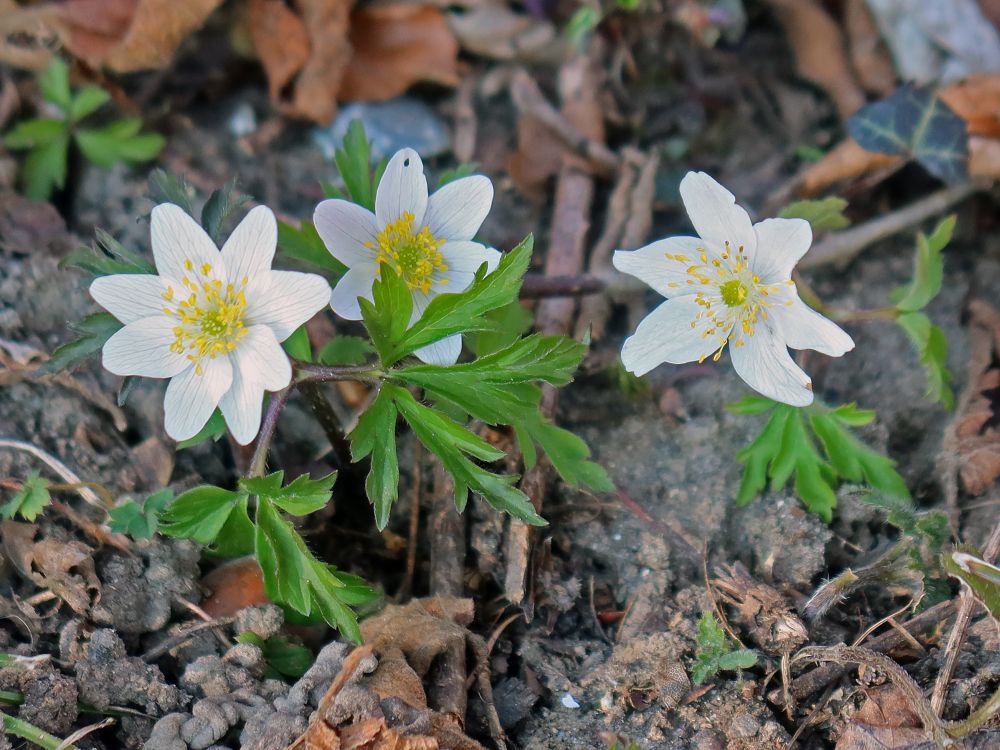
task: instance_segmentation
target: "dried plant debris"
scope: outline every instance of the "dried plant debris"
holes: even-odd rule
[[[754,643],[769,654],[778,655],[795,650],[806,642],[808,635],[805,625],[789,606],[784,596],[774,588],[753,578],[742,564],[737,563],[718,568],[713,584],[725,602],[735,607],[739,614],[739,621],[747,627]]]

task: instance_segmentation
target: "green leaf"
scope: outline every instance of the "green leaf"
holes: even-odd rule
[[[732,671],[751,668],[757,664],[757,656],[755,652],[744,649],[733,649],[725,633],[711,612],[705,610],[699,622],[696,640],[696,663],[692,666],[691,677],[694,684],[701,684],[709,677],[721,671]]]
[[[67,123],[62,120],[46,118],[37,118],[23,121],[14,126],[4,137],[4,145],[10,150],[22,150],[50,144],[66,136],[68,129]]]
[[[757,655],[754,651],[745,649],[737,649],[719,657],[717,663],[719,671],[733,671],[752,668],[757,662]]]
[[[912,84],[903,84],[888,98],[864,107],[850,118],[847,124],[848,133],[865,149],[874,152],[913,157],[932,174],[946,182],[955,183],[967,179],[968,137],[965,121],[940,99],[930,86],[917,87]]]
[[[404,280],[391,269],[384,266],[380,278],[375,281],[372,291],[373,301],[359,297],[359,303],[364,323],[375,347],[385,365],[390,365],[403,355],[397,353],[401,348],[399,344],[403,337],[411,317],[413,301],[411,293]]]
[[[601,10],[590,5],[585,4],[579,6],[570,18],[567,24],[566,31],[568,38],[578,49],[583,47],[585,41],[603,20],[603,14]]]
[[[118,152],[121,160],[132,163],[141,163],[150,161],[158,157],[166,144],[166,139],[158,133],[147,132],[122,140],[119,145]]]
[[[154,133],[138,134],[143,122],[137,118],[127,118],[96,129],[80,129],[75,132],[75,141],[88,161],[100,167],[109,168],[119,161],[140,162],[151,160],[157,156],[165,144],[163,137]]]
[[[204,545],[209,545],[215,541],[232,513],[247,496],[244,492],[231,491],[209,485],[203,485],[182,493],[168,506],[161,516],[160,533],[169,536],[192,539]]]
[[[524,306],[517,300],[509,304],[486,313],[484,328],[469,335],[466,339],[466,343],[476,356],[481,357],[508,347],[514,343],[533,326],[534,317],[529,309]]]
[[[335,161],[351,201],[374,212],[375,192],[372,178],[371,161],[371,150],[361,120],[354,120],[349,124],[341,147],[335,151]]]
[[[341,577],[335,568],[316,559],[295,529],[282,517],[273,504],[265,499],[259,502],[256,515],[255,551],[264,576],[265,591],[272,600],[307,616],[318,614],[330,625],[337,628],[345,638],[355,643],[362,642],[357,620],[346,597],[357,598],[357,580],[354,576]],[[363,597],[369,592],[361,592]]]
[[[858,427],[868,425],[875,419],[876,414],[874,410],[859,409],[855,403],[849,403],[840,405],[830,411],[829,416],[839,422],[850,427]]]
[[[250,643],[259,647],[263,654],[267,666],[265,677],[276,679],[290,678],[295,681],[302,676],[312,666],[314,659],[312,652],[305,646],[293,643],[281,635],[276,635],[263,639],[255,633],[247,631],[237,635],[236,640],[241,643]]]
[[[240,557],[253,553],[255,548],[255,527],[249,516],[248,508],[249,499],[244,493],[236,504],[217,537],[214,544],[206,550],[210,555],[226,558]]]
[[[203,207],[201,218],[201,224],[209,235],[217,244],[221,244],[222,233],[227,223],[235,212],[242,210],[253,198],[237,190],[237,177],[232,177],[223,187],[213,191]]]
[[[782,219],[799,218],[804,219],[810,223],[814,232],[840,229],[849,226],[851,222],[843,213],[848,204],[847,200],[834,196],[821,199],[797,201],[785,206],[778,214]]]
[[[307,475],[301,475],[286,486],[282,487],[283,471],[278,471],[264,477],[244,478],[239,480],[239,484],[245,493],[264,499],[294,516],[305,516],[320,510],[328,504],[332,495],[332,489],[338,473],[334,472],[320,479],[314,480]]]
[[[212,414],[202,429],[194,436],[186,440],[180,441],[177,445],[178,450],[189,448],[197,445],[210,439],[214,442],[217,441],[226,434],[226,424],[224,418],[219,409],[215,409]]]
[[[39,88],[44,99],[54,104],[64,112],[68,112],[71,105],[71,91],[69,77],[69,67],[61,58],[53,57],[47,68],[38,78]]]
[[[529,452],[524,450],[524,443],[533,441],[541,447],[563,481],[572,486],[579,487],[586,487],[598,492],[612,492],[616,489],[604,468],[595,462],[587,460],[590,455],[590,449],[580,437],[541,418],[537,410],[532,417],[523,423],[529,440],[523,441],[519,432],[519,439],[525,459],[526,466],[530,468],[534,461],[528,461]]]
[[[124,325],[109,313],[102,312],[89,315],[79,322],[71,325],[72,329],[82,334],[80,338],[59,346],[38,370],[39,374],[47,374],[62,371],[78,364],[100,350],[110,337]]]
[[[982,559],[978,556],[964,551],[958,551],[942,557],[942,564],[948,574],[959,579],[966,585],[989,612],[996,622],[1000,624],[1000,568]]]
[[[34,200],[47,200],[55,189],[62,189],[65,185],[69,144],[69,134],[65,133],[50,142],[39,145],[31,150],[22,166],[21,179],[25,196]]]
[[[497,269],[487,276],[485,266],[481,267],[470,287],[462,293],[439,295],[430,302],[421,317],[400,337],[383,337],[382,343],[375,342],[385,365],[389,365],[415,350],[453,334],[484,329],[490,326],[483,316],[488,312],[516,301],[531,256],[533,239],[530,235],[513,250],[502,258]],[[391,274],[383,274],[385,281]],[[361,309],[365,310],[365,300]]]
[[[71,121],[77,122],[96,111],[110,100],[110,94],[105,90],[97,86],[86,86],[78,91],[73,97],[68,113]]]
[[[763,396],[752,395],[748,395],[737,401],[726,404],[725,408],[729,411],[736,414],[751,415],[760,414],[768,411],[774,408],[778,403]]]
[[[942,221],[929,237],[922,233],[918,233],[913,278],[909,285],[895,290],[891,296],[898,309],[904,312],[915,312],[922,309],[937,296],[941,288],[943,276],[943,259],[942,252],[950,240],[956,223],[956,215],[951,215]]]
[[[856,482],[863,482],[869,486],[886,494],[909,500],[910,494],[904,480],[895,470],[895,462],[873,451],[849,432],[840,420],[829,414],[814,414],[810,417],[812,428],[823,444],[831,463],[841,477]]]
[[[0,517],[9,520],[18,515],[30,522],[34,521],[37,517],[51,501],[49,490],[50,482],[33,470],[25,479],[21,490],[17,491],[11,499],[0,508]]]
[[[779,454],[786,423],[790,415],[788,410],[780,408],[774,410],[758,436],[738,453],[736,457],[738,461],[745,464],[744,472],[736,500],[737,505],[744,505],[752,500],[766,487],[768,467]]]
[[[312,349],[307,330],[303,324],[290,335],[282,344],[282,348],[294,359],[308,363],[312,361]]]
[[[320,269],[330,278],[338,278],[346,272],[347,268],[330,254],[311,221],[303,221],[300,228],[296,228],[286,222],[278,221],[278,249],[283,256],[297,260]]]
[[[947,340],[940,328],[932,324],[929,318],[922,312],[900,314],[895,320],[907,334],[917,351],[920,360],[924,367],[928,382],[926,397],[933,403],[940,402],[948,411],[954,407],[954,395],[950,386],[952,376],[947,367]]]
[[[158,528],[161,513],[174,496],[170,489],[163,489],[149,496],[141,503],[130,499],[109,511],[109,527],[113,532],[125,534],[134,539],[149,539],[155,534]]]
[[[60,263],[60,268],[75,267],[97,276],[120,274],[155,274],[156,270],[153,264],[140,254],[125,247],[104,230],[97,228],[95,232],[95,244],[90,247],[79,247],[66,256]]]
[[[463,162],[449,169],[442,171],[438,177],[437,186],[437,190],[449,183],[462,178],[472,175],[478,167],[478,164],[474,162]]]
[[[151,199],[156,203],[171,203],[180,207],[194,218],[194,213],[191,202],[194,190],[186,180],[160,168],[156,168],[149,175],[149,190]]]
[[[336,335],[323,346],[318,355],[317,360],[320,364],[329,365],[347,366],[361,364],[366,360],[368,355],[374,353],[375,349],[367,339],[358,336]]]
[[[380,531],[387,526],[392,508],[398,498],[399,475],[396,442],[396,427],[397,413],[392,390],[383,387],[376,398],[361,415],[356,426],[348,436],[351,442],[352,461],[357,462],[371,454],[371,465],[366,481],[366,492],[374,510],[377,527]]]
[[[472,462],[467,455],[485,461],[494,461],[502,458],[504,454],[437,410],[418,403],[407,390],[384,383],[383,391],[389,390],[398,410],[424,445],[441,460],[445,468],[454,478],[456,507],[462,512],[466,504],[469,490],[476,492],[494,508],[532,525],[544,525],[545,521],[535,511],[528,497],[513,485],[518,480],[518,475],[496,475]]]

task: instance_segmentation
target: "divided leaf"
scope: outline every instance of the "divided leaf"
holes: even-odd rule
[[[360,417],[356,426],[348,436],[351,442],[352,461],[357,462],[371,454],[371,466],[366,482],[366,494],[373,506],[378,529],[383,530],[388,524],[391,509],[398,498],[399,473],[396,446],[396,427],[397,413],[392,390],[383,387],[376,398]]]
[[[924,367],[928,382],[926,397],[933,403],[939,402],[947,409],[952,409],[954,405],[954,394],[949,384],[953,378],[947,367],[947,357],[948,343],[943,331],[937,326],[922,312],[900,314],[895,321],[906,333],[913,344]]]
[[[907,312],[915,312],[922,309],[937,296],[941,288],[943,276],[943,259],[942,252],[949,242],[952,236],[957,217],[953,214],[941,221],[929,237],[920,232],[917,237],[917,249],[914,261],[914,271],[913,278],[909,284],[894,291],[890,297],[900,311]]]
[[[342,147],[336,150],[334,158],[351,201],[368,209],[374,211],[376,181],[374,181],[371,166],[371,148],[361,120],[353,120],[348,126],[343,141]]]
[[[709,677],[721,671],[733,671],[741,669],[749,669],[757,664],[757,654],[750,650],[732,648],[725,632],[711,612],[704,611],[698,625],[696,659],[691,671],[691,679],[696,685],[700,685]]]
[[[38,80],[40,90],[44,99],[54,104],[64,112],[68,112],[71,104],[71,90],[69,76],[69,68],[66,62],[58,57],[53,57],[47,68],[39,75]]]
[[[187,491],[178,496],[166,509],[160,517],[160,533],[170,536],[192,539],[206,546],[215,542],[230,516],[239,506],[246,507],[247,496],[245,492],[231,491],[209,485],[203,485]]]
[[[71,328],[77,332],[83,334],[80,338],[62,345],[56,349],[48,360],[38,370],[39,374],[48,374],[58,372],[78,364],[100,350],[111,336],[124,325],[109,313],[100,312],[89,315],[77,323],[71,324]]]
[[[95,276],[122,274],[155,274],[156,270],[153,264],[139,253],[125,247],[106,231],[99,228],[95,230],[95,245],[88,247],[79,247],[66,256],[60,263],[60,267],[76,267]]]
[[[125,534],[134,539],[150,539],[157,531],[161,514],[173,497],[172,491],[168,489],[163,489],[151,495],[141,503],[130,499],[110,510],[108,526],[113,532]]]
[[[282,486],[284,471],[278,471],[264,477],[244,478],[239,481],[239,485],[246,494],[258,496],[259,501],[266,500],[294,516],[304,516],[315,512],[326,506],[331,499],[333,486],[338,474],[334,472],[320,479],[314,480],[306,475],[301,475],[286,486]]]
[[[321,349],[317,357],[319,363],[325,365],[348,366],[361,364],[366,360],[368,355],[374,353],[375,349],[367,339],[358,336],[342,335],[334,335]]]
[[[51,501],[49,490],[50,481],[40,476],[38,472],[32,471],[25,479],[22,486],[7,503],[0,507],[0,518],[9,520],[18,515],[30,522],[34,521],[37,517]]]
[[[298,229],[285,222],[278,220],[278,249],[283,255],[319,269],[331,279],[340,277],[346,272],[347,268],[330,254],[311,221],[303,221]]]
[[[201,224],[208,234],[217,244],[221,244],[221,235],[228,221],[233,214],[242,209],[252,201],[252,197],[237,190],[237,177],[232,177],[223,187],[213,191],[207,200],[202,210],[201,219]]]
[[[840,229],[849,226],[851,222],[843,213],[848,204],[847,200],[834,196],[821,199],[796,201],[783,207],[778,215],[782,218],[799,218],[807,220],[810,224],[814,233],[823,231]]]
[[[1000,623],[1000,568],[982,559],[978,556],[965,551],[957,551],[942,557],[942,564],[948,574],[961,580],[984,606],[996,622]]]

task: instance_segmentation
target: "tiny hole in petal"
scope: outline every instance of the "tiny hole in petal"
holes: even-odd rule
[[[403,163],[405,168],[406,167],[410,166],[410,160],[411,159],[407,158],[406,158]]]

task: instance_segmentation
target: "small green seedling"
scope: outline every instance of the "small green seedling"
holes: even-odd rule
[[[51,501],[49,489],[51,483],[36,472],[31,472],[24,481],[23,486],[7,503],[0,507],[0,518],[10,520],[16,515],[29,522],[33,521]]]
[[[705,680],[721,671],[736,671],[753,667],[757,662],[757,654],[751,650],[733,647],[724,631],[712,613],[705,610],[698,625],[696,661],[691,670],[691,679],[697,685],[702,684]]]
[[[138,118],[118,119],[103,125],[91,126],[84,123],[110,100],[108,92],[98,86],[87,86],[74,91],[70,86],[68,65],[59,58],[55,58],[38,79],[42,96],[59,114],[54,117],[39,117],[19,122],[5,136],[4,143],[8,149],[29,151],[21,170],[21,181],[26,197],[41,200],[48,199],[54,190],[65,188],[71,146],[77,148],[87,160],[99,167],[108,168],[119,162],[139,163],[155,159],[166,143],[162,135],[142,131],[142,121]]]

